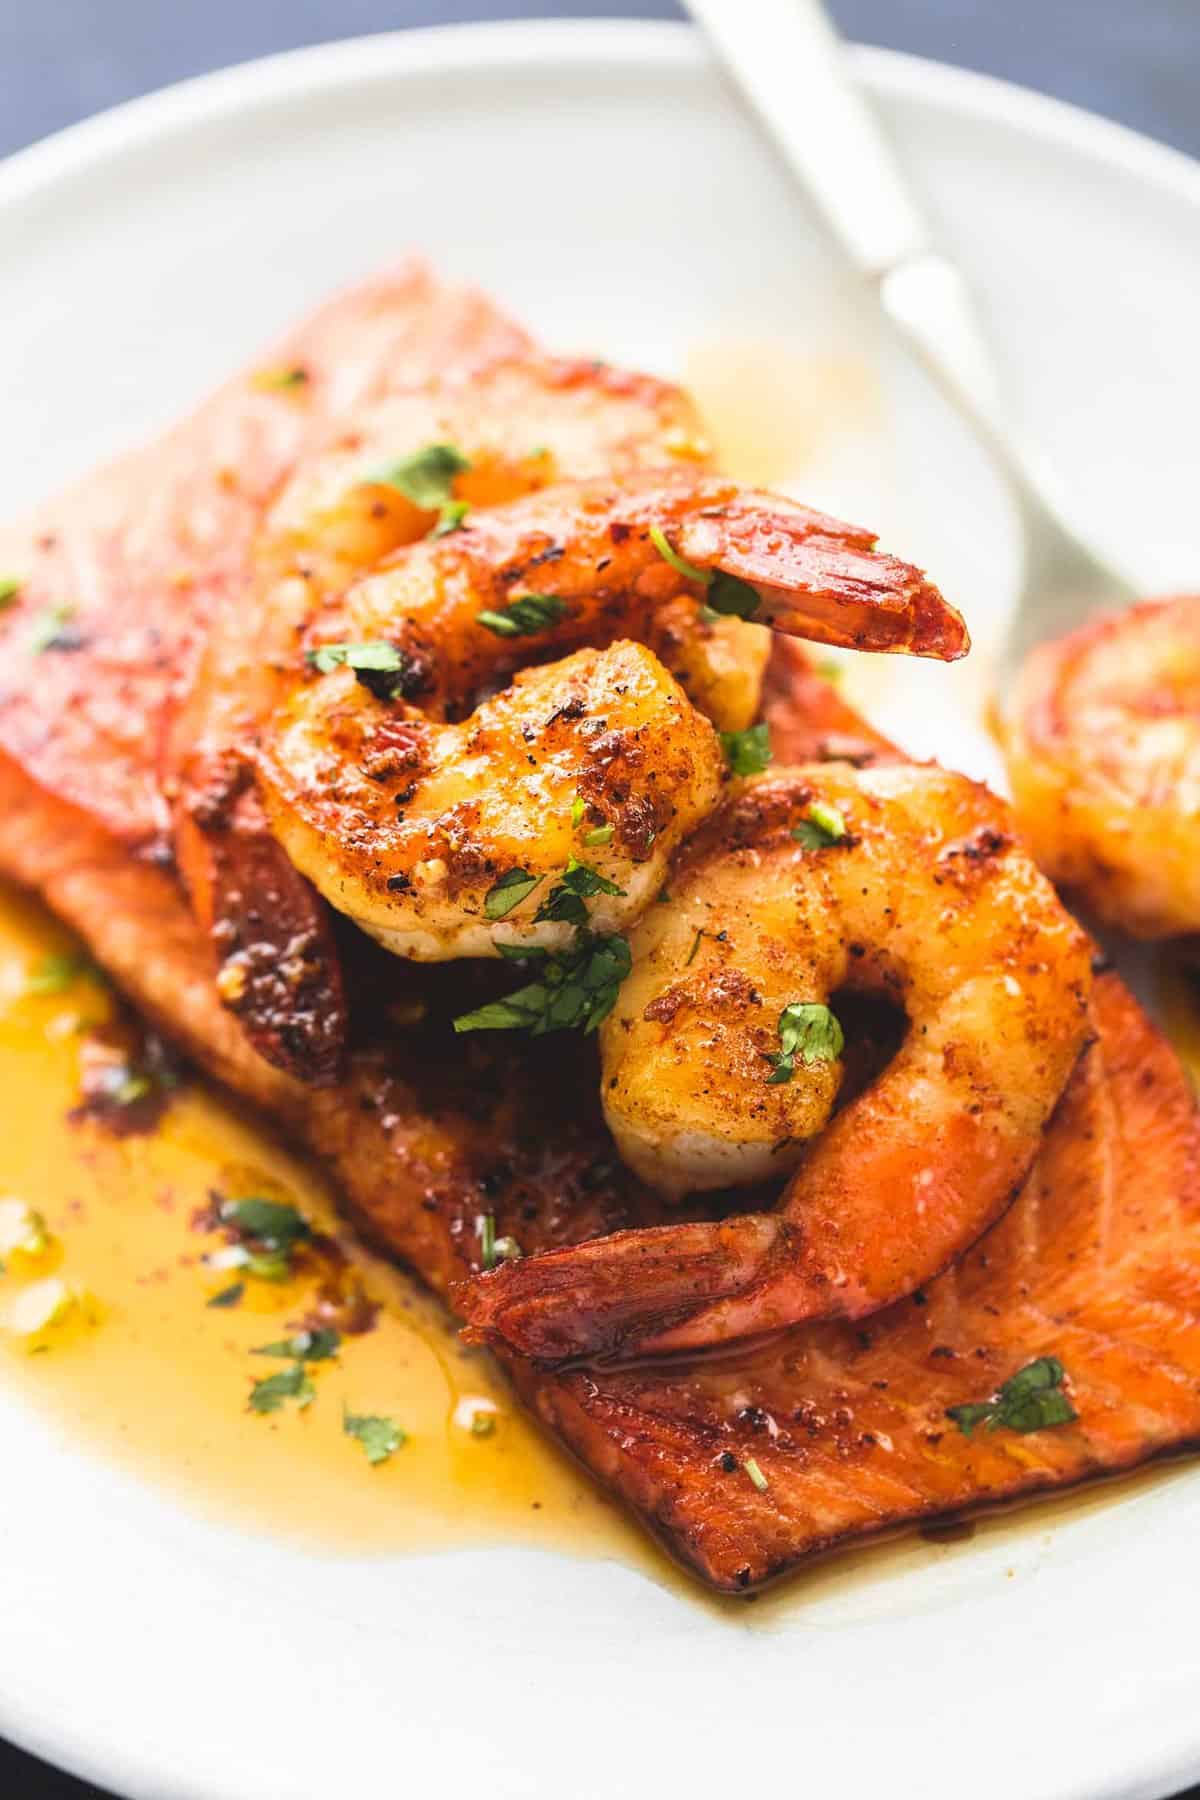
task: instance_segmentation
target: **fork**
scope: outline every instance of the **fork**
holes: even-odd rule
[[[1138,593],[1130,578],[1065,522],[1050,475],[1014,432],[1005,412],[996,367],[965,278],[953,260],[937,246],[923,212],[869,104],[852,79],[841,42],[820,0],[682,0],[822,213],[830,230],[875,295],[890,328],[932,378],[941,395],[978,439],[1010,490],[1024,539],[1021,587],[995,669],[998,687],[1005,690],[1033,645],[1071,630],[1097,610],[1128,604]]]

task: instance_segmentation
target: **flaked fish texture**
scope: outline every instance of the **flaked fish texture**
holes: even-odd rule
[[[679,1559],[715,1588],[736,1591],[758,1585],[833,1547],[1121,1470],[1200,1441],[1200,1132],[1190,1088],[1173,1052],[1114,974],[1100,975],[1092,1001],[1095,1035],[1053,1117],[1033,1173],[1015,1204],[969,1255],[915,1296],[858,1324],[808,1327],[710,1356],[625,1368],[548,1372],[515,1357],[505,1364],[524,1401]],[[28,629],[27,602],[5,636],[0,745],[0,869],[44,895],[135,1002],[210,1071],[308,1144],[336,1172],[348,1211],[367,1234],[443,1293],[482,1265],[481,1214],[528,1252],[580,1241],[618,1228],[719,1213],[721,1198],[670,1210],[621,1165],[599,1116],[591,1045],[560,1038],[537,1043],[454,1039],[448,1021],[483,974],[465,965],[419,974],[364,944],[349,975],[358,1001],[349,1076],[335,1088],[306,1089],[256,1056],[213,989],[210,953],[172,873],[135,853],[154,832],[161,807],[153,731],[138,733],[123,712],[130,695],[156,721],[202,640],[213,592],[242,578],[219,532],[192,549],[190,587],[171,583],[172,553],[215,446],[254,443],[263,391],[242,380],[168,440],[169,453],[146,452],[44,509],[65,542],[94,546],[81,641],[31,685],[10,659],[11,632]],[[799,651],[776,650],[768,708],[779,758],[895,759],[898,753],[849,710]],[[412,279],[350,295],[319,315],[329,348],[328,381],[343,411],[361,390],[340,367],[362,357],[364,310],[384,344],[414,329]],[[1071,1420],[1023,1433],[984,1422],[968,1433],[948,1409],[984,1403],[1038,1358],[1058,1359]],[[430,1024],[411,1037],[386,1022],[387,1003],[420,979]],[[301,431],[271,455],[270,487],[305,448]],[[488,333],[521,335],[476,301]]]

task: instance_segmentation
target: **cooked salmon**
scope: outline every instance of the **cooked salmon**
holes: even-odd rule
[[[683,1561],[712,1586],[736,1592],[761,1583],[834,1546],[1125,1468],[1200,1440],[1200,1130],[1191,1091],[1172,1051],[1113,973],[1100,973],[1093,1003],[1095,1036],[1055,1114],[1033,1173],[1016,1204],[960,1264],[908,1300],[855,1326],[807,1327],[712,1358],[550,1373],[513,1357],[506,1366],[525,1402]],[[54,538],[15,619],[6,621],[0,728],[0,869],[38,891],[82,936],[136,1005],[171,1032],[207,1070],[258,1105],[335,1169],[348,1209],[366,1232],[443,1293],[480,1265],[479,1213],[530,1252],[665,1218],[664,1206],[620,1164],[600,1118],[590,1043],[456,1040],[448,1026],[455,989],[493,977],[468,965],[430,973],[433,1024],[413,1041],[372,1022],[372,1005],[411,974],[394,960],[363,946],[357,1033],[348,1078],[333,1089],[307,1090],[257,1057],[214,993],[209,952],[170,869],[139,854],[161,823],[155,738],[172,691],[186,676],[215,597],[238,580],[260,500],[309,441],[309,427],[264,421],[262,403],[292,404],[242,379],[167,441],[45,509],[41,522],[8,540],[6,562],[40,533]],[[320,429],[393,368],[398,345],[421,337],[413,276],[338,301],[269,360],[310,359],[330,400]],[[769,705],[780,756],[896,757],[790,646],[776,654]],[[1034,1431],[967,1429],[947,1409],[982,1404],[1037,1358],[1058,1358],[1073,1419]],[[66,645],[29,663],[20,648],[38,610],[73,592],[82,610]],[[236,477],[223,527],[200,526],[227,492],[212,457]],[[483,337],[518,333],[476,301]],[[188,581],[173,579],[185,543]]]

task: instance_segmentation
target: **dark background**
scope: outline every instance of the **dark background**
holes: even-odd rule
[[[518,16],[680,16],[675,6],[595,0],[539,5],[507,0],[471,4],[466,0],[230,0],[37,0],[27,5],[0,3],[1,155],[112,104],[169,82],[266,53],[329,39],[406,26]],[[829,0],[847,35],[1005,77],[1098,111],[1200,156],[1200,0],[955,0]],[[1,1800],[100,1800],[98,1791],[43,1766],[0,1743]]]

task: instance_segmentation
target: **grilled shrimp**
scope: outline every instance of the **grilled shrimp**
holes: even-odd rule
[[[251,601],[231,606],[214,630],[198,677],[174,721],[167,753],[166,785],[173,790],[175,853],[199,921],[217,949],[219,991],[265,1059],[307,1080],[335,1078],[347,1027],[338,956],[324,905],[289,861],[266,825],[253,768],[253,742],[275,696],[278,673],[315,606],[390,553],[428,533],[439,517],[438,476],[452,504],[483,508],[566,479],[625,473],[679,462],[695,469],[709,456],[690,400],[675,386],[592,362],[570,362],[528,354],[407,386],[357,414],[355,425],[298,468],[269,513],[257,546]],[[770,641],[767,630],[734,616],[705,618],[700,598],[684,592],[656,618],[655,648],[698,705],[725,730],[741,730],[755,718]]]
[[[1054,880],[1077,891],[1099,918],[1144,939],[1200,932],[1200,595],[1143,603],[1118,616],[1100,619],[1035,651],[1022,671],[1004,746],[1021,826],[1040,864]]]
[[[872,552],[870,536],[773,496],[745,493],[716,477],[656,472],[628,480],[561,487],[482,514],[468,528],[412,546],[319,611],[304,641],[305,661],[261,735],[256,761],[268,817],[291,862],[336,906],[391,949],[423,960],[496,953],[501,946],[556,947],[569,929],[548,900],[567,848],[605,884],[591,918],[613,931],[631,924],[658,890],[672,851],[716,803],[721,767],[717,736],[646,647],[655,643],[655,620],[692,591],[797,635],[952,657],[966,648],[962,621],[915,569]],[[610,645],[606,652],[538,668],[455,724],[477,695],[523,665],[577,644]]]
[[[624,1159],[647,1181],[671,1196],[790,1175],[776,1210],[627,1232],[513,1263],[476,1281],[467,1301],[472,1332],[542,1359],[697,1348],[813,1319],[860,1318],[911,1292],[969,1246],[1016,1196],[1038,1149],[1042,1131],[1087,1040],[1091,946],[1011,833],[1008,809],[983,787],[939,768],[899,764],[862,770],[834,763],[801,767],[741,785],[674,862],[667,905],[651,909],[629,940],[633,967],[600,1034],[605,1115]],[[835,1112],[845,1059],[837,1006],[854,989],[889,1000],[908,1016],[903,1044],[875,1081]]]

